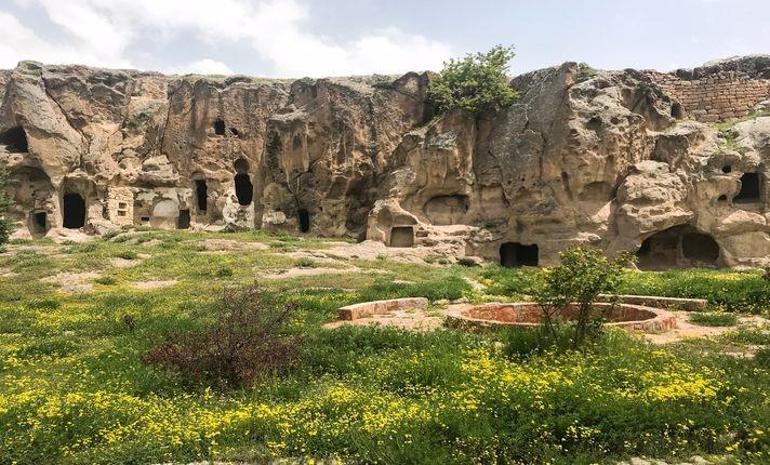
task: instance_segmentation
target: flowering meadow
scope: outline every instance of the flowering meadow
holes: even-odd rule
[[[18,243],[0,258],[0,266],[9,273],[0,278],[0,464],[137,464],[218,460],[263,463],[280,458],[337,460],[345,463],[412,464],[609,464],[634,456],[685,458],[697,454],[719,457],[727,463],[770,463],[770,363],[728,355],[737,348],[770,346],[770,332],[740,330],[718,339],[653,346],[620,330],[607,332],[594,344],[581,351],[551,351],[523,358],[506,351],[504,334],[474,334],[451,330],[416,332],[378,327],[320,328],[333,319],[339,306],[359,301],[408,295],[427,295],[432,299],[495,298],[471,287],[464,278],[493,282],[514,294],[527,277],[508,275],[506,270],[403,264],[384,258],[368,262],[356,259],[323,265],[343,272],[265,281],[264,286],[278,298],[298,305],[289,329],[303,339],[299,362],[286,373],[272,375],[248,387],[224,389],[188,381],[172,370],[142,362],[142,355],[159,344],[171,330],[196,330],[210,325],[218,286],[251,283],[259,273],[296,266],[294,252],[325,249],[325,242],[249,233],[221,234],[228,241],[267,243],[269,249],[211,253],[199,244],[204,236],[179,232],[147,232],[125,239],[118,236],[82,244]],[[66,292],[50,277],[62,273],[99,272],[88,291]],[[139,289],[131,283],[150,280],[174,283],[160,289]],[[722,273],[726,282],[756,279],[754,274]],[[115,257],[134,261],[134,266],[116,266]],[[645,274],[634,279],[654,280]]]

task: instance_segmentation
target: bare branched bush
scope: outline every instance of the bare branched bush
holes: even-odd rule
[[[290,317],[295,309],[294,305],[280,303],[260,287],[254,285],[244,289],[226,288],[216,307],[218,318],[214,325],[201,331],[176,332],[169,335],[164,343],[146,353],[142,359],[147,363],[158,364],[174,369],[187,379],[197,383],[205,383],[222,387],[239,387],[248,386],[268,375],[284,372],[292,366],[298,357],[300,345],[298,337],[287,334],[286,329]]]

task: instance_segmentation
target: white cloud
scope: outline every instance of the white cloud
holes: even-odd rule
[[[171,37],[184,34],[192,50],[201,49],[201,54],[211,54],[206,49],[214,44],[245,42],[266,62],[273,66],[265,74],[287,77],[380,73],[396,73],[409,70],[436,69],[452,54],[449,46],[417,34],[411,34],[395,29],[385,29],[344,41],[334,40],[309,32],[309,8],[297,0],[218,0],[214,3],[206,0],[15,0],[21,6],[34,3],[42,7],[51,22],[57,25],[70,39],[66,44],[45,44],[31,31],[10,50],[0,52],[0,66],[8,66],[8,60],[32,55],[47,62],[63,62],[56,56],[70,57],[72,53],[60,53],[67,49],[74,50],[90,60],[106,66],[125,65],[138,37],[144,34]],[[229,73],[230,69],[225,63],[208,58],[202,58],[188,64],[171,63],[162,71],[175,72],[182,71]],[[39,58],[41,48],[51,51]]]
[[[234,73],[225,63],[211,59],[207,58],[188,63],[177,68],[169,68],[169,73],[180,74],[197,74],[220,75],[226,75]]]

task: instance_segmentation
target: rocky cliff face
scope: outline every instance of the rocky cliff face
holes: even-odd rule
[[[595,71],[570,63],[516,77],[511,83],[522,96],[509,110],[473,118],[457,112],[435,119],[425,99],[428,74],[288,81],[241,77],[166,76],[150,73],[22,63],[12,71],[0,72],[0,159],[11,172],[12,217],[18,222],[17,236],[55,234],[62,228],[78,228],[97,234],[122,225],[143,224],[167,228],[263,228],[382,241],[391,246],[431,248],[450,257],[478,256],[512,266],[555,263],[559,251],[574,244],[593,244],[610,251],[638,250],[641,266],[652,268],[692,265],[760,265],[770,263],[766,161],[770,155],[770,113],[770,58],[751,56],[669,74],[645,71]],[[715,123],[724,115],[744,117],[741,121]]]

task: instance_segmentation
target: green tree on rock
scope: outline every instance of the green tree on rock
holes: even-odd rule
[[[434,105],[437,113],[441,114],[456,109],[460,109],[474,115],[491,110],[498,110],[511,105],[516,99],[518,94],[509,84],[508,70],[510,61],[515,55],[513,47],[497,46],[487,52],[472,53],[459,60],[452,59],[444,64],[444,68],[430,82],[428,92],[429,101]]]

